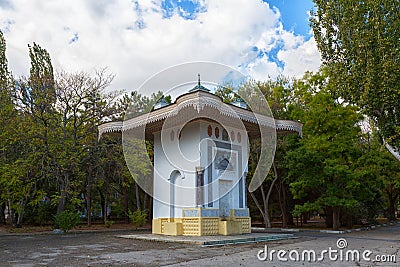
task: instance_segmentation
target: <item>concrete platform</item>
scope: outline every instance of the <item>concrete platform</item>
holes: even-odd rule
[[[173,236],[150,234],[137,234],[119,235],[116,237],[124,238],[142,240],[161,242],[170,242],[183,243],[194,244],[204,246],[218,246],[238,244],[242,244],[262,242],[273,241],[279,240],[292,239],[297,238],[292,234],[279,234],[257,233],[250,233],[252,234],[247,234],[231,236],[224,236],[220,235],[216,236]]]

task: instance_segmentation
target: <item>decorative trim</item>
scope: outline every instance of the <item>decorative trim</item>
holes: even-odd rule
[[[139,116],[122,122],[121,121],[104,123],[98,127],[99,133],[99,139],[104,133],[125,131],[145,126],[152,123],[164,120],[170,117],[176,116],[181,110],[188,107],[193,107],[199,114],[205,107],[209,107],[218,110],[220,114],[228,117],[237,118],[250,123],[283,131],[291,131],[298,132],[302,137],[302,125],[300,122],[285,120],[275,120],[271,117],[254,113],[232,105],[228,105],[222,102],[220,98],[206,92],[197,91],[192,93],[179,97],[175,103],[170,105]]]
[[[194,208],[190,209],[190,208],[188,209],[183,209],[182,212],[182,216],[186,218],[187,217],[201,217],[214,218],[219,217],[219,210],[215,208]]]
[[[200,213],[198,209],[191,209],[185,210],[185,209],[181,212],[183,212],[183,217],[201,217],[199,216],[200,214]]]
[[[219,210],[217,209],[201,209],[201,217],[219,217]]]
[[[232,210],[233,212],[234,217],[247,217],[251,216],[249,214],[249,210],[248,208],[245,208],[241,209],[234,209]]]
[[[99,134],[99,138],[101,138],[102,134],[113,132],[121,132],[123,127],[123,122],[121,121],[117,121],[115,122],[110,122],[99,125],[98,128]]]
[[[299,133],[299,134],[302,138],[302,128],[303,124],[299,122],[295,121],[287,120],[280,120],[276,119],[275,122],[276,130],[287,131],[293,131]]]

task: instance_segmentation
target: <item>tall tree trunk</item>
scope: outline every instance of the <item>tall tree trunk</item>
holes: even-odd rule
[[[148,195],[147,193],[144,194],[143,205],[143,210],[147,210]]]
[[[6,223],[5,210],[6,212],[6,203],[2,203],[0,206],[0,224],[1,224],[5,225]]]
[[[275,176],[271,184],[265,199],[265,207],[267,208],[266,211],[266,216],[268,224],[268,228],[271,228],[272,226],[271,221],[269,215],[269,202],[272,191],[274,187],[275,182],[278,180],[278,173],[276,167],[275,162],[273,162],[272,165],[274,173],[274,177]]]
[[[398,196],[397,194],[394,194],[388,190],[387,189],[387,193],[389,201],[388,219],[391,220],[395,220],[396,218],[395,214],[396,208],[395,206]]]
[[[253,193],[250,193],[256,205],[260,211],[262,215],[264,220],[265,228],[271,228],[272,226],[269,213],[269,202],[273,187],[278,178],[278,173],[274,162],[272,165],[273,166],[274,176],[275,176],[271,184],[267,193],[266,195],[265,193],[263,185],[263,183],[260,187],[262,197],[263,201],[263,206],[262,208],[260,204]]]
[[[294,220],[293,215],[291,211],[294,209],[293,198],[294,197],[287,197],[287,194],[290,194],[289,189],[287,184],[283,183],[282,185],[282,189],[283,203],[285,208],[286,218],[286,225],[289,226],[294,226]]]
[[[99,187],[97,187],[100,197],[100,202],[101,206],[102,214],[104,214],[104,208],[106,201],[105,199],[106,197],[101,190],[101,188]]]
[[[141,209],[141,205],[140,196],[139,187],[137,183],[135,181],[135,187],[136,203],[137,209]]]
[[[270,226],[271,224],[269,220],[269,213],[268,204],[265,197],[264,187],[264,183],[262,183],[260,187],[261,193],[261,198],[263,201],[263,209],[262,213],[264,221],[265,228],[271,228]]]
[[[333,224],[332,226],[333,230],[338,230],[340,226],[340,208],[336,206],[334,207],[332,207],[332,218]]]
[[[104,201],[103,216],[103,222],[106,223],[107,219],[107,204],[108,206],[107,199],[107,195],[106,193],[105,201]]]
[[[87,184],[86,204],[87,216],[87,226],[90,227],[92,226],[92,221],[91,217],[92,209],[92,171],[92,167],[91,163],[88,164],[90,164],[88,169]]]
[[[57,214],[58,214],[65,210],[65,207],[67,199],[67,191],[69,184],[69,174],[67,171],[64,175],[63,179],[61,180],[60,187],[60,198],[58,204],[57,210]]]
[[[125,223],[127,223],[129,222],[128,211],[128,203],[127,192],[127,188],[125,183],[125,179],[126,178],[122,177],[122,191],[123,197],[124,213],[124,219]]]
[[[325,213],[325,224],[327,228],[332,228],[333,226],[333,214],[332,207],[327,207],[324,209]]]
[[[250,191],[250,194],[252,198],[258,209],[262,215],[264,220],[264,224],[265,223],[265,219],[264,212],[263,208],[257,199],[257,198],[252,191],[251,193]]]
[[[269,202],[265,195],[264,188],[263,184],[261,184],[260,190],[261,188],[261,193],[263,201],[263,209],[264,207],[263,214],[265,228],[271,228],[271,224],[269,214]]]
[[[26,200],[24,196],[21,203],[21,210],[16,221],[16,225],[17,227],[21,227],[22,225],[24,214],[25,207],[26,203]]]
[[[152,212],[153,206],[153,199],[151,195],[149,195],[149,209],[148,218],[150,222],[153,216],[152,217],[153,212],[152,214],[153,210]]]
[[[14,210],[12,208],[12,203],[10,199],[8,199],[8,217],[12,225],[15,225],[15,221]]]
[[[278,194],[278,200],[281,211],[282,217],[282,226],[283,228],[287,228],[287,222],[286,205],[284,201],[283,194],[284,187],[283,189],[283,181],[280,182],[280,183],[276,185],[277,190]]]
[[[309,213],[310,212],[305,212],[307,213],[302,213],[302,224],[307,224],[308,223]]]
[[[60,194],[61,192],[60,198],[58,202],[57,213],[58,214],[65,210],[66,201],[67,195],[66,189],[62,184],[61,186],[62,188]]]

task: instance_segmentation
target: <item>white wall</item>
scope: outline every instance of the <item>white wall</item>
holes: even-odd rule
[[[233,127],[225,127],[230,135],[232,131],[235,135],[234,141],[227,142],[222,140],[222,133],[223,129],[219,124],[202,120],[199,120],[189,123],[183,128],[179,138],[179,128],[163,129],[163,132],[158,132],[154,134],[154,184],[153,191],[154,195],[153,210],[153,218],[161,218],[170,217],[170,209],[169,204],[173,200],[175,204],[174,217],[182,217],[182,207],[195,207],[197,199],[196,180],[196,175],[195,170],[196,166],[207,167],[209,163],[207,150],[211,140],[227,143],[231,143],[238,151],[235,152],[237,160],[236,167],[236,172],[228,172],[218,177],[218,171],[212,163],[213,184],[211,189],[214,200],[219,198],[219,179],[231,180],[235,185],[232,189],[231,196],[232,194],[231,208],[239,208],[239,179],[247,169],[248,146],[247,132]],[[171,187],[169,179],[172,173],[177,170],[181,173],[175,182],[175,189],[174,200],[171,199],[170,193]],[[208,195],[210,191],[207,186],[203,188],[203,199],[208,201]],[[220,131],[219,139],[215,137],[215,127],[219,127]],[[213,129],[213,133],[211,137],[208,136],[208,127],[210,124]],[[244,185],[242,196],[243,202],[246,196],[246,189]],[[208,174],[206,170],[204,176],[205,184],[207,184],[208,178]],[[238,142],[237,134],[239,131],[241,135],[241,143]],[[215,201],[213,205],[214,209],[218,207],[219,201]],[[237,156],[239,152],[243,155],[240,162]],[[217,150],[214,143],[213,151]],[[241,168],[242,172],[237,172]]]

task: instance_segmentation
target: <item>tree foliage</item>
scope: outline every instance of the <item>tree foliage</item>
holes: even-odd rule
[[[400,196],[399,165],[382,146],[382,137],[398,146],[399,104],[398,59],[398,23],[394,15],[398,9],[388,1],[377,4],[371,1],[356,2],[338,1],[315,1],[318,9],[313,13],[312,25],[325,64],[318,73],[306,73],[302,79],[287,79],[282,77],[264,82],[250,81],[235,91],[228,86],[220,86],[215,92],[227,103],[238,100],[238,92],[247,100],[252,99],[252,111],[280,119],[299,120],[304,124],[302,140],[297,134],[278,134],[273,167],[269,173],[258,173],[265,178],[261,188],[251,193],[250,209],[253,217],[263,220],[266,226],[272,226],[273,216],[281,216],[284,228],[293,224],[293,217],[316,211],[324,215],[328,226],[336,228],[341,224],[363,218],[372,220],[381,212],[393,220]],[[5,222],[5,214],[16,226],[24,222],[45,224],[57,214],[63,216],[72,210],[76,219],[85,215],[90,226],[92,218],[99,217],[105,222],[111,218],[145,222],[151,211],[150,196],[138,187],[139,179],[151,183],[152,167],[146,156],[153,160],[153,144],[149,141],[140,144],[134,140],[128,140],[124,148],[130,153],[124,158],[121,134],[105,134],[99,141],[97,127],[102,122],[127,119],[151,111],[159,99],[171,102],[171,98],[159,92],[147,97],[135,91],[124,93],[108,89],[115,75],[102,68],[93,74],[83,72],[69,73],[62,71],[54,72],[49,53],[36,43],[27,47],[31,62],[30,77],[14,78],[8,69],[5,39],[0,31],[0,224]],[[260,140],[250,139],[248,177],[254,176],[260,155]],[[379,134],[361,132],[359,126],[365,124],[361,111],[368,116],[379,130]],[[265,109],[264,98],[251,92],[256,87],[268,102],[271,110]],[[139,148],[148,153],[137,153]]]
[[[365,114],[373,120],[380,131],[381,135],[397,147],[400,147],[400,66],[399,62],[400,46],[400,20],[399,22],[400,12],[399,2],[390,0],[378,1],[370,0],[364,1],[326,0],[314,0],[317,9],[312,12],[311,24],[318,47],[321,53],[324,65],[328,67],[330,79],[334,80],[337,92],[342,98],[359,106]]]
[[[361,201],[370,196],[366,193],[358,198],[356,193],[366,189],[365,184],[355,175],[356,163],[361,154],[359,142],[362,133],[358,124],[362,119],[355,106],[342,104],[331,91],[332,85],[323,72],[304,80],[298,84],[297,94],[301,95],[302,102],[301,109],[297,111],[297,116],[304,124],[303,132],[304,136],[298,148],[288,153],[287,158],[289,170],[289,176],[293,178],[290,186],[295,199],[303,200],[303,203],[297,206],[294,212],[298,214],[309,211],[318,211],[327,215],[326,219],[327,225],[338,229],[340,217],[344,210],[354,210]]]

